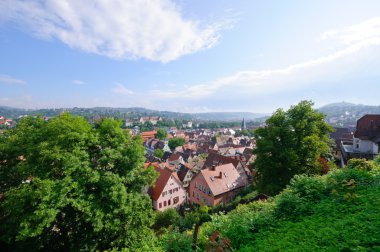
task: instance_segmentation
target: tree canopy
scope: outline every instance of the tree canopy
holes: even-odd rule
[[[165,140],[166,139],[168,134],[166,130],[161,128],[159,128],[158,130],[157,128],[156,138],[157,138],[161,140]]]
[[[333,129],[324,120],[324,115],[318,112],[312,108],[313,103],[309,101],[302,101],[298,104],[291,107],[288,111],[278,110],[266,121],[266,126],[255,131],[256,143],[256,149],[253,151],[256,156],[253,166],[257,171],[257,180],[259,189],[263,192],[270,194],[276,194],[287,185],[293,176],[297,174],[316,174],[321,173],[321,165],[319,161],[321,156],[327,155],[328,152],[329,134]]]
[[[184,138],[176,137],[171,139],[170,139],[168,143],[168,145],[170,148],[170,149],[174,150],[176,147],[181,146],[185,144],[185,140]]]
[[[105,119],[99,122],[93,127],[80,117],[73,117],[69,114],[63,114],[46,122],[39,118],[28,117],[21,120],[17,127],[0,135],[0,190],[2,197],[0,204],[0,240],[3,246],[7,246],[9,250],[60,250],[64,251],[79,250],[102,250],[124,248],[134,251],[149,246],[149,242],[154,242],[154,235],[149,227],[153,224],[154,218],[150,200],[142,191],[145,186],[153,183],[156,177],[152,168],[144,169],[144,150],[140,138],[134,138],[120,128],[121,122],[111,119]]]

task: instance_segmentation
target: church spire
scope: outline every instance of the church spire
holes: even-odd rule
[[[246,129],[246,125],[244,117],[243,118],[241,126],[241,130],[245,130]]]

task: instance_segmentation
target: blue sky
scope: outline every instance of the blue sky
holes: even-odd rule
[[[313,100],[317,107],[333,102],[343,101],[363,104],[380,105],[380,1],[320,0],[316,1],[290,0],[286,1],[206,0],[115,0],[111,1],[103,0],[49,0],[43,1],[1,0],[0,5],[0,105],[29,108],[110,106],[115,107],[144,107],[154,109],[187,112],[228,111],[271,112],[279,107],[286,108],[304,99]]]

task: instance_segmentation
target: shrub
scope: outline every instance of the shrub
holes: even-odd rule
[[[325,195],[326,189],[326,185],[325,181],[322,177],[318,176],[296,175],[295,175],[292,180],[291,179],[290,185],[288,188],[294,192],[296,195],[297,193],[299,197],[307,199],[309,201],[316,202],[322,199]]]
[[[157,231],[158,230],[163,227],[169,227],[170,225],[177,226],[179,225],[181,217],[176,210],[177,209],[171,208],[161,212],[156,212],[156,215],[154,227]]]
[[[189,252],[193,251],[192,248],[192,237],[191,235],[186,233],[182,233],[177,230],[174,230],[167,232],[160,237],[160,240],[162,248],[167,252]]]
[[[372,170],[374,167],[373,163],[372,161],[368,161],[364,159],[359,159],[353,158],[355,159],[350,159],[347,164],[347,168],[350,169],[356,169],[368,171]]]

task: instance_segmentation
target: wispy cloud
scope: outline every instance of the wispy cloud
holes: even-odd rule
[[[30,1],[16,0],[2,0],[0,4],[0,19],[13,21],[24,25],[30,29],[32,33],[40,37],[49,38],[55,38],[70,46],[84,51],[118,59],[123,58],[143,58],[155,61],[168,62],[176,59],[182,56],[213,47],[219,39],[221,30],[231,27],[233,20],[228,18],[211,24],[204,24],[199,20],[188,20],[184,18],[179,7],[171,0],[138,1],[134,0],[115,0],[111,1],[101,0],[95,2],[90,0]]]
[[[84,85],[87,83],[81,80],[73,80],[72,83],[76,85]]]
[[[8,75],[0,75],[0,82],[1,84],[14,85],[23,85],[27,84],[27,82],[23,80],[18,79]]]
[[[275,89],[281,87],[289,87],[293,85],[298,85],[296,80],[302,78],[311,80],[321,73],[333,75],[337,69],[331,68],[331,64],[341,61],[346,58],[356,56],[366,49],[379,46],[380,44],[380,17],[369,20],[358,25],[351,26],[340,30],[331,30],[321,35],[322,39],[337,39],[343,43],[344,47],[339,49],[331,54],[297,64],[278,69],[240,71],[232,75],[221,78],[207,83],[192,85],[184,89],[176,91],[172,91],[152,90],[151,93],[155,96],[165,98],[174,98],[179,97],[193,99],[200,99],[208,97],[220,92],[224,89],[239,89],[247,91],[248,93],[257,92],[261,89],[267,89],[269,85]],[[357,61],[355,64],[359,64]]]
[[[128,89],[123,85],[119,83],[116,83],[116,86],[111,89],[112,92],[123,95],[130,95],[134,94],[134,92]]]
[[[380,17],[375,17],[361,23],[341,29],[336,29],[330,30],[322,34],[321,37],[322,40],[333,39],[337,40],[342,43],[347,45],[351,45],[356,43],[360,43],[367,40],[378,39],[380,36]]]

